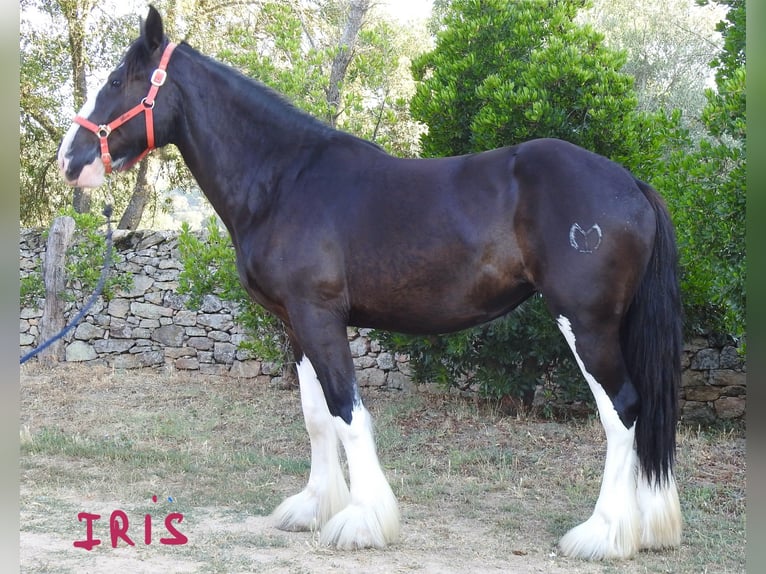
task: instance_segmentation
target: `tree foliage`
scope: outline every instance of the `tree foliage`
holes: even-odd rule
[[[660,114],[639,113],[632,77],[622,71],[626,55],[605,47],[602,35],[590,26],[576,23],[575,18],[585,2],[569,0],[564,2],[509,2],[469,0],[453,0],[450,4],[435,49],[414,61],[413,72],[419,83],[411,104],[413,116],[428,125],[428,132],[421,138],[423,154],[427,156],[451,155],[479,151],[516,143],[536,137],[560,137],[621,162],[640,173],[646,173],[664,157],[666,140],[676,127],[676,119]]]
[[[715,23],[721,12],[717,5],[699,6],[692,0],[646,0],[638,7],[633,0],[592,0],[590,5],[580,12],[578,20],[592,25],[605,35],[604,41],[610,48],[624,52],[626,59],[622,71],[633,77],[640,110],[681,110],[683,124],[690,129],[693,139],[697,140],[702,136],[701,111],[705,104],[704,90],[709,80],[709,63],[720,50],[719,34],[715,31]]]
[[[404,66],[419,44],[408,31],[369,12],[354,42],[344,75],[339,78],[334,72],[335,64],[347,38],[343,37],[350,14],[348,1],[330,0],[323,2],[312,3],[266,2],[255,19],[232,23],[228,32],[231,42],[218,53],[219,57],[282,93],[297,106],[332,125],[378,143],[396,155],[411,156],[416,154],[418,127],[409,117],[407,102],[410,95],[411,84],[406,81],[408,73]],[[341,95],[333,94],[339,86]]]
[[[688,328],[693,332],[726,334],[741,340],[745,335],[745,288],[746,266],[745,237],[746,162],[746,139],[745,4],[744,0],[729,0],[726,18],[716,27],[724,36],[724,49],[710,62],[715,71],[716,89],[705,89],[706,104],[701,117],[707,134],[690,153],[677,152],[669,159],[667,169],[657,176],[657,183],[665,193],[674,216],[681,253],[683,288]]]

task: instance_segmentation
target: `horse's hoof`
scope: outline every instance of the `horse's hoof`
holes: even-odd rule
[[[559,542],[559,549],[563,555],[590,560],[613,559],[627,559],[632,557],[638,552],[640,535],[638,525],[628,521],[609,523],[600,516],[593,515],[585,522],[570,530]]]
[[[383,548],[398,540],[400,528],[398,511],[395,501],[393,509],[388,508],[386,512],[376,512],[372,508],[356,504],[352,504],[331,518],[329,522],[321,529],[320,538],[320,544],[344,550],[352,550],[366,548]]]
[[[322,499],[310,489],[305,489],[299,493],[286,499],[273,511],[271,515],[277,529],[288,531],[314,531],[320,529],[335,514],[348,504],[349,494],[344,482],[341,486],[337,487],[334,496],[330,497],[326,494]]]

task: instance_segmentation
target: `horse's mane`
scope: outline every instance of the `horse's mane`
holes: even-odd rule
[[[203,54],[182,40],[177,49],[182,51],[225,79],[231,86],[232,91],[237,93],[239,97],[244,98],[246,106],[274,119],[276,124],[283,126],[288,130],[297,130],[310,133],[321,139],[336,141],[353,141],[382,150],[377,144],[337,129],[329,125],[297,107],[283,95],[260,81],[246,75],[232,66],[221,62]],[[140,37],[132,43],[126,52],[122,62],[126,67],[126,72],[130,77],[149,66],[150,55],[143,41]]]

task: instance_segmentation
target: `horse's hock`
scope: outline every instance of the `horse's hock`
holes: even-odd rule
[[[230,304],[212,295],[206,296],[199,310],[186,309],[184,296],[178,294],[178,278],[182,267],[177,248],[178,232],[141,230],[137,231],[115,231],[116,270],[133,274],[133,286],[129,291],[119,292],[106,305],[100,297],[80,324],[65,337],[65,361],[125,368],[172,366],[176,369],[198,371],[206,374],[227,375],[279,383],[280,373],[273,372],[272,366],[251,357],[237,345],[245,336],[234,320],[234,311]],[[744,419],[746,399],[746,367],[735,347],[697,337],[685,345],[681,398],[681,414],[684,422],[706,424],[721,420]],[[369,329],[349,329],[349,341],[360,385],[401,389],[411,385],[406,358],[388,352],[368,336]],[[40,270],[46,247],[40,230],[24,229],[20,236],[20,273],[22,277]],[[20,355],[30,351],[40,343],[40,323],[44,300],[39,300],[36,306],[22,308],[20,312]],[[77,309],[69,302],[66,311],[67,322],[76,313]],[[91,293],[79,293],[76,299],[81,304]]]

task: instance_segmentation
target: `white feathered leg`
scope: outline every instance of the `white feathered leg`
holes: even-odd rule
[[[306,426],[311,441],[311,467],[309,479],[305,489],[299,493],[284,500],[275,510],[272,515],[278,528],[292,531],[320,529],[332,516],[348,505],[349,493],[339,460],[338,439],[333,417],[329,413],[322,389],[314,369],[308,358],[304,356],[297,366],[302,407]]]
[[[399,512],[396,500],[379,464],[373,438],[371,417],[359,399],[352,412],[352,420],[349,425],[339,417],[335,418],[336,429],[345,450],[349,469],[351,489],[351,500],[349,506],[331,518],[321,531],[320,542],[326,545],[335,546],[342,549],[353,549],[369,547],[382,548],[398,539],[400,528]]]
[[[680,545],[682,525],[680,504],[674,477],[671,471],[667,481],[662,481],[659,486],[655,483],[650,484],[643,473],[639,473],[638,482],[638,502],[641,514],[641,537],[640,548],[658,550],[664,548],[676,547]]]
[[[605,430],[607,441],[607,452],[601,488],[593,513],[589,519],[571,530],[561,539],[559,546],[563,554],[589,559],[618,558],[629,558],[638,551],[641,538],[640,514],[637,493],[637,475],[638,461],[635,449],[635,423],[629,428],[625,428],[608,396],[601,385],[587,370],[576,350],[575,337],[568,319],[560,315],[558,323],[595,398],[602,424]]]

